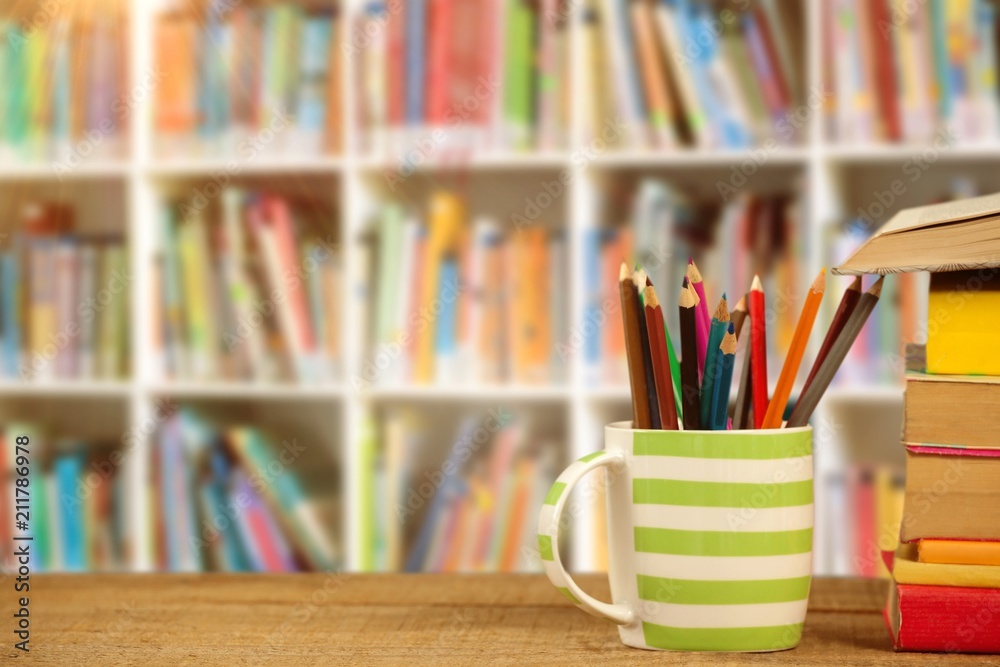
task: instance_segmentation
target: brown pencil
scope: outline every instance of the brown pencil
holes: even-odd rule
[[[636,289],[636,303],[639,316],[640,336],[642,344],[642,350],[647,399],[649,404],[650,422],[652,429],[661,430],[661,424],[654,375],[650,341],[645,320],[645,312],[641,296],[648,280],[646,273],[640,268],[635,271],[632,278]]]
[[[787,427],[805,426],[843,361],[846,357],[852,345],[860,333],[879,299],[885,277],[881,276],[875,284],[864,294],[860,297],[858,304],[817,373],[808,391],[802,393],[787,423]]]
[[[666,342],[662,310],[653,285],[647,285],[644,291],[645,315],[645,321],[650,344],[657,401],[662,430],[678,430],[677,414],[674,399],[674,394]]]
[[[733,430],[749,428],[749,423],[750,409],[752,401],[751,396],[751,377],[752,379],[750,341],[743,347],[744,356],[736,402],[733,417]],[[748,331],[748,336],[752,336],[752,329]]]
[[[735,334],[738,341],[744,323],[748,314],[746,295],[743,295],[740,299],[730,314],[730,319],[734,326]]]
[[[837,310],[832,320],[826,335],[801,392],[803,395],[808,390],[824,360],[828,355],[833,345],[842,332],[844,327],[857,306],[861,296],[862,286],[862,279],[858,275],[845,291]]]
[[[642,340],[640,334],[640,321],[638,307],[638,294],[627,265],[623,261],[620,270],[619,287],[626,348],[626,353],[631,393],[633,413],[633,427],[639,429],[649,429],[651,425],[646,381],[642,353]]]
[[[698,371],[696,310],[697,296],[691,287],[685,282],[680,293],[679,306],[681,345],[681,359],[683,422],[685,430],[698,430],[700,426],[700,391],[698,379]]]

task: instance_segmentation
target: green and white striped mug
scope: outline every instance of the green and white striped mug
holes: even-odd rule
[[[622,643],[635,648],[702,651],[773,651],[794,648],[801,638],[811,580],[813,519],[812,427],[748,431],[687,431],[633,430],[630,422],[618,422],[605,427],[605,450],[581,458],[563,472],[548,493],[539,516],[539,545],[546,573],[554,585],[580,609],[618,624]],[[580,589],[563,567],[558,537],[571,489],[588,473],[602,466],[606,470],[609,579],[613,603],[598,601]]]

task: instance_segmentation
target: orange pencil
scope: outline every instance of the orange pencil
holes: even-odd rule
[[[816,278],[809,291],[799,318],[779,379],[765,415],[762,428],[767,429],[781,427],[783,415],[816,317],[825,291],[825,267]]]

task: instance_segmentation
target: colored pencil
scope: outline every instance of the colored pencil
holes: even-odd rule
[[[716,367],[720,369],[719,376],[714,384],[711,402],[711,419],[710,426],[711,430],[726,430],[728,419],[728,403],[734,366],[737,343],[734,324],[730,322],[726,333],[717,352],[717,358]]]
[[[682,400],[683,407],[682,416],[685,430],[698,430],[700,426],[700,398],[697,362],[696,325],[697,315],[695,311],[697,297],[693,289],[688,284],[682,287],[679,299],[679,306],[681,346]]]
[[[862,279],[858,275],[844,293],[832,320],[823,342],[804,385],[802,390],[803,394],[809,389],[821,365],[828,355],[830,350],[854,311],[860,299],[862,290]]]
[[[809,290],[798,321],[773,395],[768,406],[762,428],[768,429],[781,427],[783,415],[791,393],[795,378],[798,372],[812,328],[825,292],[825,267],[816,278]]]
[[[742,328],[748,314],[746,302],[746,295],[742,295],[734,308],[731,312],[731,320],[734,325],[735,331],[735,335],[739,341],[742,329]]]
[[[636,305],[639,318],[640,336],[642,348],[642,354],[647,401],[649,405],[650,421],[650,428],[658,430],[661,428],[652,363],[652,358],[649,338],[645,321],[645,313],[641,295],[645,287],[647,278],[645,272],[638,268],[633,274],[632,280],[636,288],[635,297]]]
[[[680,415],[682,408],[680,387],[681,389],[681,376],[680,365],[678,361],[669,331],[666,326],[665,317],[664,320],[664,335],[668,358],[675,405],[675,414]],[[649,287],[653,286],[652,282],[647,274],[645,285]],[[663,413],[661,409],[661,423],[663,418]]]
[[[686,276],[697,297],[696,307],[696,322],[698,365],[699,378],[703,377],[710,331],[710,317],[708,309],[708,304],[702,277],[692,259],[690,257]]]
[[[761,428],[767,410],[768,392],[766,346],[766,336],[765,301],[762,285],[759,277],[755,274],[749,295],[749,314],[751,318],[751,383],[754,418],[754,428]]]
[[[749,317],[747,307],[748,295],[744,295],[736,305],[732,317],[738,341],[746,339],[743,346],[744,354],[741,370],[740,381],[733,418],[733,429],[740,429],[745,428],[748,421],[751,402],[750,398],[751,392],[750,388],[752,373],[751,374],[750,330],[746,337],[741,337],[741,331]]]
[[[864,326],[880,297],[885,276],[881,276],[875,284],[864,294],[860,297],[858,305],[843,329],[817,373],[808,391],[803,393],[796,405],[787,423],[787,427],[797,427],[806,425],[819,402]]]
[[[701,406],[700,421],[704,428],[710,428],[712,424],[712,405],[713,389],[718,378],[719,368],[717,370],[718,350],[730,324],[730,318],[725,295],[723,295],[712,318],[708,341],[708,349],[701,389]]]
[[[651,427],[651,422],[642,354],[639,314],[637,307],[638,298],[636,289],[627,265],[623,261],[621,265],[619,281],[621,306],[626,348],[626,354],[633,411],[633,427],[639,429],[647,429]]]
[[[653,286],[648,284],[644,290],[645,321],[649,338],[658,407],[662,430],[678,430],[678,424],[673,385],[670,371],[665,334],[664,320],[660,304]]]

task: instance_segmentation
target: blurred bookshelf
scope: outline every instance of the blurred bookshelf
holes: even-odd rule
[[[274,457],[293,438],[308,446],[293,470],[334,553],[333,566],[353,571],[388,569],[538,570],[531,533],[513,528],[475,543],[452,538],[442,548],[463,551],[456,560],[418,546],[430,506],[399,519],[386,504],[442,469],[457,442],[499,408],[510,412],[512,429],[492,432],[457,475],[472,482],[452,488],[438,514],[456,535],[466,525],[520,526],[515,507],[529,505],[567,462],[602,447],[604,424],[629,417],[629,398],[612,338],[616,312],[603,312],[607,263],[626,248],[648,265],[669,301],[679,266],[695,256],[715,300],[726,290],[732,307],[755,269],[764,272],[794,318],[812,276],[901,208],[952,196],[1000,190],[1000,154],[980,134],[937,149],[922,136],[900,141],[846,140],[837,132],[842,94],[827,70],[831,1],[698,3],[675,0],[637,8],[639,1],[477,3],[444,19],[453,38],[411,72],[401,66],[403,3],[321,0],[201,3],[134,0],[126,5],[127,90],[134,93],[113,154],[92,154],[62,173],[52,169],[58,153],[0,153],[0,193],[10,205],[0,231],[16,237],[28,205],[66,204],[73,208],[75,240],[119,238],[130,270],[121,374],[0,380],[5,431],[19,424],[43,424],[47,466],[82,449],[91,459],[128,442],[130,452],[115,475],[129,500],[112,519],[91,566],[125,570],[190,569],[165,559],[156,537],[162,518],[153,484],[173,420],[190,422],[206,441],[197,469],[204,478],[220,447],[229,466],[217,476],[226,484],[252,469],[227,443],[233,430],[253,429]],[[172,246],[163,235],[168,220],[201,195],[207,200],[196,212],[209,247],[187,240],[211,271],[225,272],[233,241],[227,230],[227,201],[246,211],[283,201],[296,232],[280,241],[303,266],[319,242],[330,243],[331,270],[286,324],[268,319],[263,370],[242,359],[218,373],[171,373],[164,281]],[[842,375],[817,413],[817,573],[874,573],[853,561],[891,511],[902,391],[899,375],[881,360],[898,351],[927,306],[906,304],[912,324],[889,331],[884,321],[851,361],[851,368],[876,371]],[[462,300],[443,312],[453,335],[422,338],[378,368],[408,310],[442,294],[418,291],[422,273],[413,269],[414,248],[439,236],[438,258],[454,272],[496,244],[504,251],[495,280],[503,341],[481,342],[491,310]],[[661,117],[628,116],[628,140],[598,141],[603,119],[637,107],[627,102],[655,84],[656,71],[671,80],[670,39],[686,30],[711,32],[713,49],[694,55],[706,76],[721,77],[744,116],[731,118],[673,89],[679,142],[659,142]],[[250,17],[290,45],[326,43],[327,58],[282,58],[288,81],[271,70],[263,41],[243,65],[249,88],[219,84],[239,37],[231,24]],[[482,43],[498,52],[468,63],[449,95],[435,92],[434,113],[406,115],[410,76],[448,77],[446,62],[470,48],[461,23],[491,12],[500,17]],[[571,530],[571,567],[583,571],[603,568],[601,514],[591,493]],[[444,116],[485,71],[514,88],[510,100],[498,94],[452,133]],[[298,110],[282,139],[241,155],[240,142],[267,129],[254,100],[279,98]],[[662,67],[629,74],[620,31],[650,9],[655,31],[642,37],[646,59],[658,52]],[[246,227],[247,283],[261,298],[276,280],[267,267],[268,239]],[[222,331],[237,296],[208,292],[221,278],[191,278],[187,291],[209,301],[198,309]],[[166,63],[190,80],[147,90],[145,79],[174,49],[170,43],[193,45]],[[690,131],[699,112],[713,119],[713,129],[700,141]],[[224,87],[227,104],[199,110],[198,99]],[[494,484],[496,466],[509,466],[516,491]],[[768,63],[780,67],[784,84],[759,80]],[[522,52],[533,43],[547,54],[536,67]],[[432,16],[461,3],[418,3]],[[273,525],[294,548],[296,527]],[[41,11],[42,2],[17,4],[24,17]],[[229,562],[215,549],[199,567]],[[766,234],[777,240],[756,251],[752,241]],[[440,202],[455,218],[436,223]],[[299,556],[295,568],[326,567]],[[839,294],[848,280],[833,277],[831,293]],[[156,108],[165,93],[175,115]],[[781,322],[770,342],[782,350]],[[756,79],[769,97],[746,89]],[[178,339],[190,343],[186,319]],[[204,347],[223,359],[221,344]],[[982,55],[973,47],[958,60]]]

